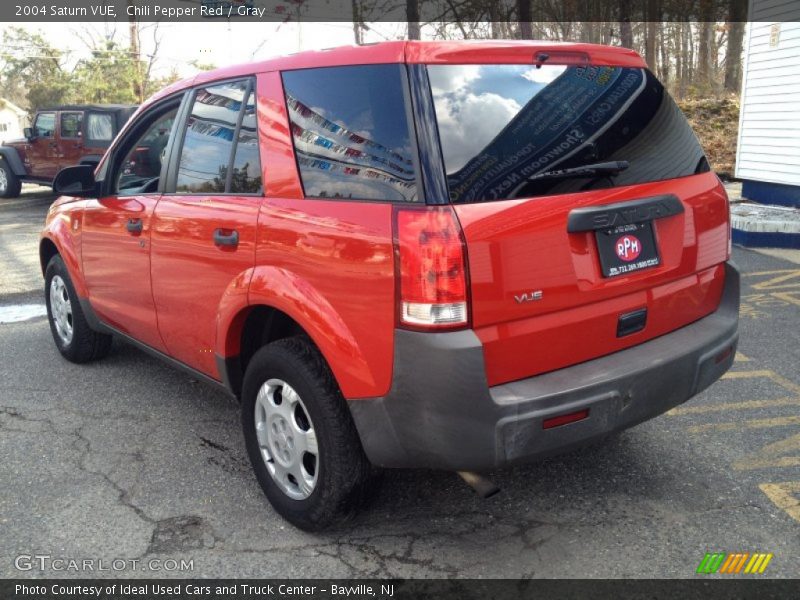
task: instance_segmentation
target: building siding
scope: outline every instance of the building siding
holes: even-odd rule
[[[796,0],[751,0],[750,19],[747,28],[739,134],[737,149],[736,176],[741,179],[795,186],[800,186],[800,22],[779,22],[797,11]],[[777,46],[771,46],[770,39],[774,23],[779,23],[780,33]]]

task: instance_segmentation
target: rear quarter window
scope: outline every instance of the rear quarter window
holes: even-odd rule
[[[684,116],[658,80],[646,69],[603,66],[515,65],[429,65],[428,70],[451,202],[468,202],[535,197],[643,183],[687,176],[710,169],[700,146]],[[628,168],[616,174],[587,177],[552,177],[555,171],[611,161],[627,161]]]
[[[105,113],[96,113],[92,112],[87,115],[87,137],[90,141],[103,142],[110,142],[114,136],[114,124],[112,115]]]
[[[363,65],[289,71],[282,73],[285,95],[297,161],[305,195],[309,197],[359,199],[401,202],[412,202],[418,199],[413,155],[414,151],[406,112],[404,71],[401,65]]]

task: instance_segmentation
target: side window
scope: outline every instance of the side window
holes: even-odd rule
[[[245,105],[238,138],[233,165],[230,189],[231,193],[259,193],[262,188],[262,177],[260,163],[258,138],[255,109],[255,94],[251,92]]]
[[[156,191],[168,141],[172,132],[174,122],[177,111],[177,107],[155,117],[149,125],[144,124],[145,130],[140,136],[122,143],[126,153],[119,166],[119,170],[116,179],[115,192],[120,195],[151,193]]]
[[[414,151],[406,111],[403,71],[401,65],[362,65],[286,71],[282,74],[296,155],[305,194],[310,197],[347,198],[411,202],[418,200],[413,155]]]
[[[48,138],[53,137],[55,126],[55,113],[39,113],[36,118],[34,125],[34,135],[37,137],[46,137]]]
[[[261,176],[255,113],[255,103],[251,93],[248,99],[249,81],[245,80],[209,86],[197,90],[194,103],[186,125],[186,131],[179,162],[176,185],[176,193],[223,193],[227,192],[254,193],[261,190]]]
[[[106,142],[112,141],[114,134],[113,115],[106,113],[89,113],[87,117],[87,137],[89,140]]]
[[[80,138],[82,135],[82,129],[83,113],[79,112],[62,112],[60,115],[60,130],[62,138]]]

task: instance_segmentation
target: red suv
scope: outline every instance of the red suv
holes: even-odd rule
[[[95,170],[79,166],[61,171],[40,246],[52,335],[62,355],[76,363],[97,359],[109,351],[112,333],[240,397],[245,442],[257,477],[277,512],[306,530],[323,527],[354,511],[369,488],[372,466],[481,471],[564,451],[659,415],[709,386],[731,366],[737,345],[739,275],[730,261],[728,197],[681,112],[639,56],[630,50],[583,44],[488,42],[399,42],[315,52],[208,72],[167,88],[138,109]],[[156,140],[163,146],[155,159],[142,163],[136,157]]]

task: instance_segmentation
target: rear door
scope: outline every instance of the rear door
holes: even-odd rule
[[[186,116],[182,120],[180,140],[171,159],[167,191],[156,207],[152,238],[152,264],[153,296],[157,310],[159,329],[171,355],[180,361],[212,377],[218,378],[214,352],[218,309],[226,289],[236,283],[236,279],[254,265],[256,224],[262,196],[262,179],[256,123],[256,102],[252,79],[243,79],[207,85],[194,91]]]
[[[727,258],[727,199],[686,120],[659,82],[643,67],[563,65],[548,64],[431,65],[427,68],[446,175],[446,187],[466,236],[470,269],[472,324],[484,345],[489,383],[494,385],[565,367],[628,347],[681,327],[712,312],[718,304],[724,277],[722,264]]]
[[[81,111],[59,111],[59,135],[57,140],[58,160],[58,169],[78,164],[83,151],[84,144],[83,121],[84,113]]]

